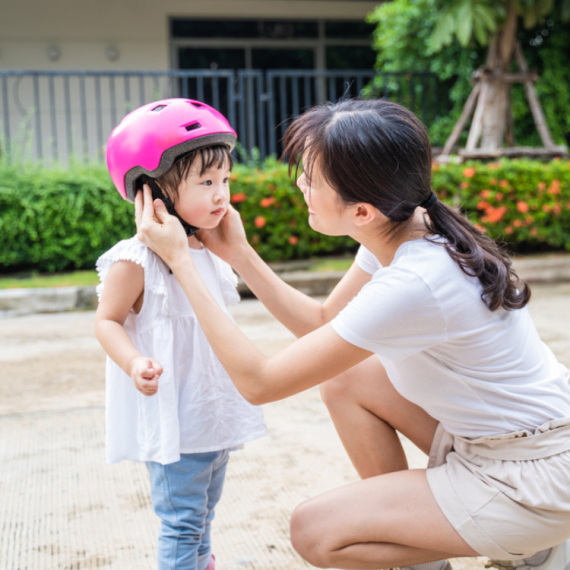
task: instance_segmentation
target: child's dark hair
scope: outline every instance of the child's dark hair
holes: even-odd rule
[[[156,179],[158,186],[165,192],[175,205],[178,197],[178,190],[182,182],[187,176],[197,156],[201,156],[201,166],[200,177],[207,170],[212,167],[223,168],[226,164],[231,171],[233,164],[233,160],[230,149],[225,145],[221,144],[203,147],[182,155],[176,159],[171,168],[164,174]]]
[[[309,180],[316,162],[326,182],[334,189],[345,204],[364,202],[373,205],[397,226],[410,220],[416,208],[431,196],[431,146],[425,128],[412,112],[397,104],[381,99],[371,100],[344,100],[334,104],[328,103],[311,109],[293,121],[285,133],[283,156],[288,156],[290,172],[298,169],[304,156],[303,168]],[[426,226],[430,233],[446,238],[445,246],[449,254],[467,275],[477,277],[483,286],[482,299],[492,311],[500,307],[509,310],[524,307],[530,298],[530,290],[526,284],[518,279],[507,254],[492,240],[483,234],[463,216],[438,200],[427,206]]]

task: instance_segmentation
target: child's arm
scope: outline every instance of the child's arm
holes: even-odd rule
[[[96,313],[95,330],[98,339],[108,356],[132,378],[136,388],[143,394],[149,396],[155,394],[158,389],[158,379],[162,372],[162,367],[158,362],[150,358],[142,356],[133,344],[126,332],[123,325],[131,309],[140,310],[142,303],[144,291],[144,270],[140,265],[129,261],[120,261],[113,264],[108,272],[100,302]]]

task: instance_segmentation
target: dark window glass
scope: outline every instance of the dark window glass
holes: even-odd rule
[[[359,21],[345,22],[347,21],[337,21],[333,22],[325,22],[325,34],[326,38],[360,39],[370,39],[374,29],[374,25]]]
[[[179,48],[179,69],[241,69],[245,68],[245,50],[241,48]]]
[[[318,24],[314,21],[305,22],[281,20],[204,20],[176,19],[171,22],[172,37],[177,38],[232,38],[236,39],[253,38],[285,39],[302,38],[318,38]]]
[[[374,67],[376,56],[375,52],[370,48],[366,46],[326,46],[326,66],[328,70],[341,69],[365,69],[372,70]]]
[[[264,49],[252,49],[252,67],[255,69],[314,69],[314,51],[310,49]]]

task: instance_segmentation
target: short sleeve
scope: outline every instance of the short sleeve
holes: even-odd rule
[[[420,276],[406,270],[388,268],[374,277],[331,323],[335,331],[346,341],[393,361],[398,361],[447,340],[446,322],[436,298],[428,286]]]
[[[363,270],[368,273],[372,275],[377,271],[382,268],[382,266],[375,256],[365,247],[361,245],[356,255],[355,260],[356,264]]]

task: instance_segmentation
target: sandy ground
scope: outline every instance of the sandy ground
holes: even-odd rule
[[[151,507],[145,466],[126,463],[108,467],[104,460],[104,355],[93,334],[94,312],[83,312],[0,319],[0,361],[3,373],[0,388],[0,570],[34,570],[103,568],[149,570],[154,568],[155,544],[158,525]],[[296,505],[305,499],[358,478],[340,443],[316,388],[292,398],[263,407],[270,436],[247,445],[245,450],[233,454],[222,501],[218,508],[213,537],[218,569],[291,570],[311,567],[298,557],[289,544],[289,516]],[[570,366],[570,284],[535,286],[531,309],[540,334],[564,363]],[[290,343],[293,337],[255,301],[245,301],[233,310],[237,322],[262,351],[269,355]],[[411,466],[423,467],[427,459],[408,442],[404,442]],[[483,569],[484,560],[454,559],[453,570]]]

